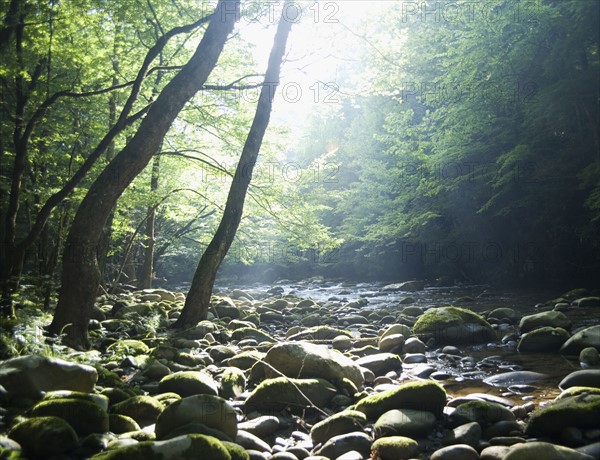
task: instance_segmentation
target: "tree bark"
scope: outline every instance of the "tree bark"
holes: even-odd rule
[[[155,226],[156,206],[148,206],[145,232],[146,240],[145,238],[144,258],[140,278],[140,288],[144,289],[152,287],[152,282],[154,267],[153,263],[155,242]],[[160,156],[154,156],[152,171],[150,188],[152,196],[158,188],[158,183],[160,171]]]
[[[279,84],[280,71],[292,22],[284,14],[280,19],[270,55],[266,73],[256,109],[255,116],[240,157],[228,196],[225,209],[219,226],[214,236],[201,258],[190,287],[184,308],[174,327],[178,328],[191,327],[201,320],[206,318],[216,274],[233,241],[241,220],[246,194],[258,156],[264,135],[268,126],[275,92]],[[283,11],[286,12],[289,1],[286,1]]]
[[[136,133],[122,151],[114,158],[93,183],[78,209],[69,233],[65,247],[59,302],[52,322],[49,328],[52,333],[64,333],[66,345],[81,349],[89,346],[87,329],[99,285],[100,277],[96,256],[96,247],[101,237],[102,229],[116,202],[126,188],[143,169],[158,150],[164,137],[175,119],[184,106],[202,86],[215,66],[219,57],[239,15],[239,0],[219,0],[215,11],[193,56],[177,75],[167,84],[151,107]]]

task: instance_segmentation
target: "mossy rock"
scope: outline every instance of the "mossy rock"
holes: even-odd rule
[[[535,329],[522,335],[518,344],[517,348],[519,352],[535,352],[546,353],[557,352],[565,342],[569,339],[570,335],[565,329],[558,327],[540,327],[542,328]]]
[[[446,392],[442,386],[435,382],[431,381],[413,381],[401,385],[397,388],[370,395],[361,400],[355,405],[355,409],[364,413],[369,419],[374,420],[390,410],[395,409],[410,409],[433,412],[435,416],[440,416],[446,403]]]
[[[373,430],[376,437],[393,436],[397,435],[402,436],[423,436],[428,434],[433,428],[436,423],[436,418],[434,414],[428,411],[423,411],[411,409],[393,409],[383,414],[379,417],[374,425]]]
[[[457,425],[461,425],[472,422],[477,422],[483,427],[489,426],[497,422],[504,421],[515,421],[515,415],[507,408],[497,403],[479,400],[474,400],[463,403],[457,406],[455,410],[450,417],[452,422]]]
[[[174,402],[165,409],[160,415],[157,420],[155,430],[158,439],[162,439],[177,428],[192,422],[198,422],[220,431],[232,439],[235,439],[237,434],[237,420],[236,413],[232,406],[223,399],[216,396],[203,394],[187,397]]]
[[[563,313],[559,311],[547,311],[525,316],[520,321],[519,328],[522,333],[528,332],[541,327],[550,327],[568,329],[570,328],[572,324],[570,319]]]
[[[15,441],[19,443],[26,455],[33,457],[45,458],[64,453],[74,449],[79,443],[78,437],[72,426],[62,418],[53,416],[35,417],[21,422],[16,425],[9,431],[8,436]]]
[[[196,326],[182,331],[177,336],[186,339],[193,340],[202,339],[207,334],[216,332],[217,326],[213,323],[207,320],[199,322]]]
[[[42,399],[45,401],[49,400],[64,399],[76,399],[85,400],[94,403],[104,411],[108,411],[109,401],[109,397],[101,394],[88,393],[66,390],[59,390],[57,391],[51,391],[46,393]]]
[[[316,326],[298,332],[288,337],[285,338],[290,341],[313,340],[319,341],[322,340],[332,340],[337,337],[341,335],[345,335],[351,338],[351,334],[346,330],[341,329],[328,326]]]
[[[366,425],[367,421],[365,414],[361,412],[353,410],[344,410],[325,419],[313,425],[310,434],[311,438],[315,444],[323,443],[335,436],[351,432],[359,431]]]
[[[264,332],[255,328],[251,327],[243,327],[233,331],[232,335],[232,339],[235,340],[254,339],[260,342],[276,342],[276,339]]]
[[[179,437],[163,441],[149,441],[141,442],[137,444],[107,451],[91,457],[94,460],[188,460],[199,459],[222,460],[233,460],[226,447],[217,439],[213,437],[204,435],[185,435]]]
[[[229,367],[225,369],[221,375],[220,388],[220,396],[226,399],[233,399],[240,395],[244,391],[246,384],[246,378],[244,372],[240,369],[236,367]]]
[[[526,428],[526,433],[536,436],[538,435],[547,436],[558,436],[565,427],[575,427],[583,430],[588,429],[596,429],[599,427],[600,413],[600,395],[592,393],[582,393],[569,397],[564,397],[554,401],[546,406],[537,410],[532,413]]]
[[[483,343],[497,338],[495,332],[489,323],[481,316],[467,309],[450,306],[430,309],[418,318],[413,327],[414,332],[417,336],[424,337],[433,337],[437,344],[472,344]]]
[[[535,441],[524,443],[514,445],[502,460],[540,460],[544,459],[553,460],[594,460],[594,457],[570,448],[552,443]]]
[[[560,350],[560,353],[568,355],[577,355],[585,348],[590,347],[594,347],[600,350],[600,325],[594,325],[577,332],[564,343]]]
[[[109,414],[109,429],[112,433],[119,434],[141,430],[139,424],[132,418],[128,416],[119,414]]]
[[[107,348],[107,352],[111,352],[118,356],[123,355],[139,355],[146,354],[150,353],[150,348],[143,342],[139,340],[128,339],[126,340],[120,340],[112,344]]]
[[[217,384],[214,380],[211,375],[205,372],[197,371],[181,371],[164,377],[159,384],[159,392],[172,392],[184,397],[200,394],[218,395],[218,389]]]
[[[417,453],[419,449],[418,442],[408,437],[400,436],[391,436],[378,439],[372,443],[372,454],[371,458],[374,460],[396,460],[413,458]]]
[[[323,379],[295,379],[284,377],[277,377],[279,378],[267,379],[257,386],[245,402],[244,407],[247,413],[255,411],[266,413],[276,412],[289,406],[298,407],[309,407],[311,404],[319,408],[326,406],[337,393],[336,388],[329,382]]]
[[[491,311],[487,314],[487,319],[494,318],[500,320],[509,320],[510,324],[515,324],[521,316],[521,314],[515,310],[511,308],[505,307],[496,308]]]
[[[105,433],[109,428],[108,414],[96,404],[89,401],[78,399],[64,399],[58,399],[42,401],[35,405],[31,411],[31,416],[40,417],[52,416],[62,418],[70,424],[81,437],[92,433]]]
[[[235,443],[226,441],[222,441],[223,446],[226,448],[231,457],[231,460],[250,460],[250,456],[246,450],[241,446]]]
[[[156,422],[157,418],[164,409],[164,405],[152,396],[135,396],[112,406],[112,412],[130,417],[142,426],[146,426]]]

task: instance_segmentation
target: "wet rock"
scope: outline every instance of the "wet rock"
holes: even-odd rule
[[[108,431],[109,425],[107,412],[93,402],[81,399],[71,399],[65,398],[42,401],[35,405],[31,411],[31,415],[35,417],[60,417],[69,423],[81,437],[93,433],[102,433]]]
[[[376,419],[386,412],[393,409],[412,409],[431,412],[437,415],[441,414],[446,402],[446,391],[438,384],[431,381],[414,381],[402,384],[396,388],[367,396],[361,400],[356,404],[355,409],[364,413],[370,419]]]
[[[497,308],[491,311],[487,316],[488,319],[493,318],[500,320],[507,320],[511,324],[515,324],[521,318],[521,314],[513,309],[504,307],[502,308]]]
[[[17,424],[10,430],[8,434],[10,438],[19,443],[25,454],[34,457],[46,458],[67,452],[77,447],[79,442],[77,434],[70,424],[62,418],[51,416],[45,417],[34,417]]]
[[[407,281],[400,283],[389,284],[382,287],[381,290],[383,292],[406,291],[410,292],[414,292],[423,290],[425,286],[425,281],[414,280],[412,281]]]
[[[267,412],[278,411],[288,406],[303,407],[314,405],[320,408],[326,406],[337,393],[336,388],[330,383],[323,379],[295,379],[284,377],[267,379],[255,388],[245,402],[244,407],[247,413],[255,411],[262,412]]]
[[[495,386],[506,387],[513,385],[523,385],[545,380],[549,378],[548,375],[536,372],[528,371],[513,371],[505,373],[498,374],[482,380],[487,384]]]
[[[596,348],[592,347],[589,347],[582,349],[579,355],[579,359],[581,367],[585,369],[599,367],[600,365],[600,354]]]
[[[431,455],[430,460],[479,460],[480,456],[474,448],[468,445],[464,444],[459,444],[450,446],[437,450]]]
[[[578,355],[584,348],[591,347],[595,347],[596,349],[600,349],[600,325],[596,325],[584,329],[576,333],[568,340],[564,344],[560,349],[560,353],[568,355]]]
[[[369,457],[372,443],[371,438],[363,432],[353,432],[330,438],[321,448],[316,451],[316,454],[322,456],[332,459],[336,459],[347,452],[354,451],[358,451],[364,458]]]
[[[311,438],[315,444],[323,443],[335,436],[357,431],[363,428],[367,422],[366,417],[362,412],[351,410],[345,410],[329,417],[315,424],[312,428],[310,434]]]
[[[559,383],[559,388],[562,390],[572,387],[576,386],[589,387],[593,387],[600,388],[600,369],[583,369],[585,370],[576,371],[569,374]]]
[[[392,436],[381,438],[373,442],[371,449],[372,453],[372,458],[382,460],[393,460],[408,459],[414,457],[417,453],[419,449],[418,443],[414,440],[408,437],[400,436]]]
[[[600,305],[600,297],[591,296],[589,297],[584,297],[574,300],[572,303],[573,306],[582,308],[587,307],[599,307]]]
[[[593,457],[576,451],[566,447],[545,442],[530,442],[528,443],[520,444],[513,446],[503,460],[537,460],[542,459],[565,460],[593,460]]]
[[[162,379],[159,384],[159,392],[172,392],[184,397],[200,394],[218,395],[218,389],[217,384],[214,380],[211,375],[205,372],[197,371],[181,371],[167,376]]]
[[[558,311],[547,311],[525,316],[524,315],[519,324],[519,328],[522,333],[528,332],[541,327],[548,327],[568,329],[570,328],[572,324],[570,319],[563,313]]]
[[[524,334],[521,338],[516,349],[520,352],[546,352],[546,353],[558,351],[565,342],[569,339],[570,335],[565,329],[558,327],[540,327]]]
[[[421,353],[408,353],[404,355],[403,360],[406,364],[408,364],[427,363],[427,358],[425,354]]]
[[[153,397],[147,396],[134,396],[124,401],[114,405],[112,408],[113,413],[130,417],[141,426],[146,426],[155,423],[158,417],[164,409],[164,405]]]
[[[481,426],[486,427],[500,421],[514,421],[516,416],[507,408],[497,403],[479,400],[474,400],[459,405],[450,417],[451,422],[455,424],[463,424],[471,422],[478,422]]]
[[[444,445],[465,444],[477,449],[477,447],[482,437],[482,429],[478,422],[471,422],[459,426],[455,428],[444,437],[443,440]]]
[[[345,378],[349,379],[355,386],[360,387],[364,384],[364,378],[358,364],[339,352],[330,349],[326,346],[300,342],[285,342],[273,346],[267,353],[264,359],[266,363],[285,375],[292,377],[318,377],[333,381],[339,381]],[[274,377],[279,375],[267,366],[256,365],[263,370],[265,376]],[[253,375],[258,369],[253,369]]]
[[[165,409],[159,416],[156,423],[155,431],[158,439],[163,439],[176,429],[190,423],[197,422],[222,432],[230,438],[235,439],[237,432],[237,422],[236,413],[232,406],[223,399],[216,396],[203,394],[187,397],[174,402]]]
[[[377,354],[365,356],[355,361],[356,365],[370,370],[376,375],[381,375],[391,371],[402,370],[402,360],[398,355],[391,353],[377,353]]]
[[[11,359],[0,363],[0,385],[6,389],[8,398],[19,397],[34,399],[39,399],[43,392],[55,390],[70,390],[91,393],[98,378],[97,370],[91,366],[73,363],[65,360],[37,355],[30,355]]]
[[[405,436],[423,436],[430,432],[436,423],[436,417],[432,412],[409,409],[392,409],[379,417],[374,425],[374,432],[376,437],[396,435]]]
[[[455,307],[432,308],[420,316],[413,327],[414,333],[420,337],[433,337],[438,344],[472,344],[485,342],[496,339],[496,335],[489,323],[479,315],[469,310]]]

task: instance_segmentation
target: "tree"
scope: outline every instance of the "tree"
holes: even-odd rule
[[[114,158],[93,183],[78,209],[66,241],[58,305],[49,330],[54,333],[66,333],[65,341],[68,345],[78,348],[88,348],[87,329],[100,279],[96,256],[96,247],[102,235],[102,229],[116,202],[128,185],[144,168],[158,150],[165,135],[184,106],[202,87],[216,64],[219,57],[239,15],[239,1],[220,0],[210,18],[209,24],[194,54],[178,73],[168,82],[151,106],[135,134],[123,149]]]
[[[174,327],[179,328],[193,326],[200,320],[206,318],[216,274],[234,239],[242,217],[247,192],[265,133],[268,126],[275,92],[279,84],[280,73],[287,42],[293,19],[286,16],[288,9],[289,2],[285,2],[271,51],[263,84],[258,101],[255,116],[242,151],[219,226],[213,238],[203,254],[196,270],[186,301],[184,308]]]

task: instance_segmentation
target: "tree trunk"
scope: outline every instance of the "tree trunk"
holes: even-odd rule
[[[292,22],[283,15],[280,19],[272,48],[264,81],[259,98],[253,122],[249,132],[231,185],[223,215],[219,226],[213,238],[203,254],[196,271],[181,315],[173,326],[177,328],[189,327],[206,318],[216,274],[232,243],[241,220],[246,194],[260,149],[265,132],[269,123],[273,100],[279,81],[280,71]],[[287,0],[283,11],[286,12]]]
[[[154,229],[155,225],[156,206],[148,206],[145,232],[146,240],[145,238],[144,258],[140,278],[140,288],[144,289],[152,287],[152,281],[154,268],[153,265],[155,241]],[[160,156],[158,155],[154,157],[152,171],[151,182],[150,186],[151,196],[155,193],[158,188],[158,183],[160,171]]]
[[[214,14],[193,56],[177,75],[167,84],[151,107],[132,139],[95,180],[79,207],[70,230],[65,247],[59,302],[49,330],[53,333],[65,333],[65,343],[76,348],[88,348],[87,329],[99,285],[100,277],[96,256],[96,247],[101,237],[102,229],[116,202],[126,188],[143,169],[158,150],[164,137],[175,119],[184,106],[204,84],[216,64],[219,57],[239,15],[239,0],[219,0]]]

